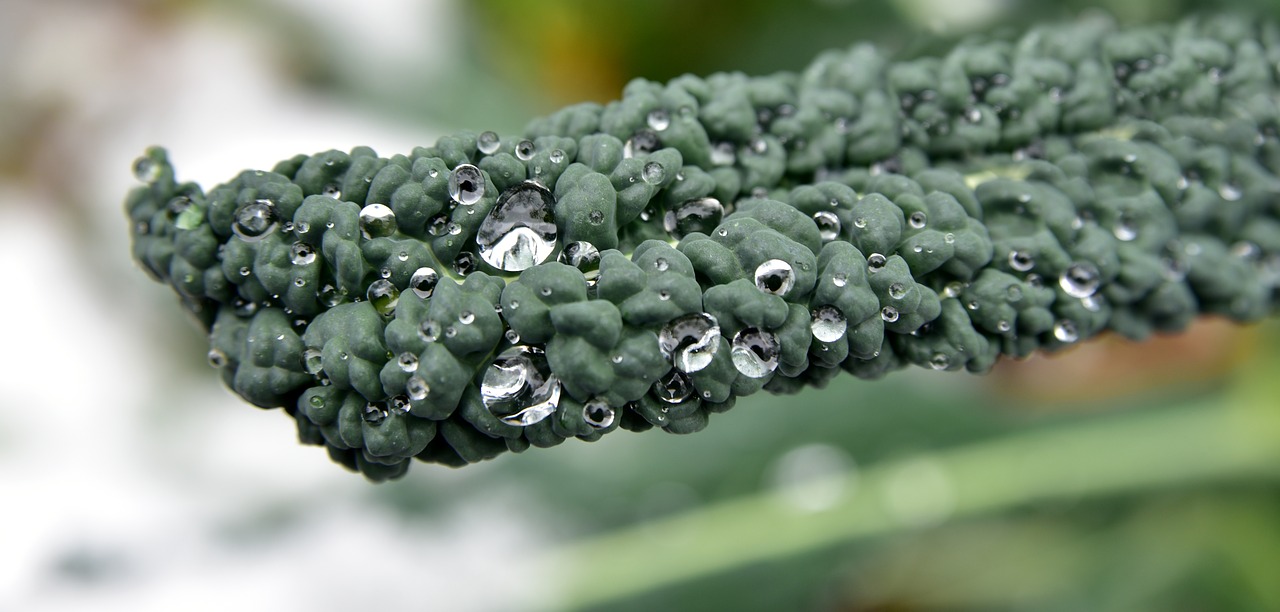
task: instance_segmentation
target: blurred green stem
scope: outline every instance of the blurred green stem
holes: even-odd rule
[[[956,519],[979,516],[1041,502],[1063,502],[1224,481],[1280,479],[1280,414],[1268,405],[1277,397],[1275,379],[1260,371],[1247,376],[1227,394],[1159,410],[1095,417],[1082,422],[880,464],[812,486],[834,486],[845,493],[825,509],[804,511],[770,490],[580,541],[554,553],[552,562],[561,576],[604,576],[608,579],[565,582],[556,609],[593,606],[749,565]],[[1258,370],[1276,361],[1258,358]]]

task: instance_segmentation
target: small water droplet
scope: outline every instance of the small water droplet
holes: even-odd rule
[[[555,164],[559,164],[564,161],[566,156],[565,152],[561,149],[553,149],[549,154],[548,158],[551,163]]]
[[[921,211],[915,211],[908,216],[908,223],[912,229],[923,229],[927,223],[927,216],[925,212]]]
[[[1230,253],[1235,257],[1248,261],[1256,260],[1261,254],[1261,249],[1255,243],[1248,241],[1237,241],[1230,246]]]
[[[1010,285],[1006,291],[1007,296],[1010,302],[1017,302],[1021,300],[1023,296],[1022,289],[1017,285]]]
[[[670,124],[670,117],[668,113],[665,109],[654,109],[647,114],[647,125],[652,129],[659,132],[666,130]]]
[[[1219,193],[1222,198],[1227,201],[1237,201],[1243,197],[1243,192],[1238,186],[1231,183],[1223,183],[1219,188]]]
[[[666,231],[678,240],[694,232],[708,233],[722,221],[725,210],[719,200],[709,197],[686,200],[675,208],[667,210],[664,216],[663,225]]]
[[[661,147],[661,142],[657,134],[653,130],[647,129],[643,129],[636,132],[624,145],[624,158],[631,158],[637,155],[651,153],[657,150]]]
[[[731,142],[723,141],[718,143],[712,148],[711,155],[711,163],[716,166],[732,166],[736,161],[735,145]]]
[[[386,267],[380,269],[379,273],[380,277],[384,279],[388,279],[392,276],[393,272],[390,268]]]
[[[339,185],[335,184],[328,184],[323,187],[321,191],[321,195],[340,200],[342,196],[342,193]]]
[[[397,362],[401,370],[405,372],[413,372],[417,370],[419,363],[418,357],[410,352],[402,352],[397,358]]]
[[[846,335],[848,325],[846,316],[836,307],[829,305],[824,305],[811,310],[811,332],[816,339],[822,342],[836,342]]]
[[[476,240],[481,258],[492,267],[508,271],[522,271],[547,260],[556,246],[557,232],[553,211],[555,200],[550,191],[534,182],[526,181],[507,190],[500,195],[495,205],[482,222],[477,233]]]
[[[742,374],[750,378],[763,378],[776,370],[779,360],[779,343],[777,337],[772,333],[753,327],[748,327],[739,331],[734,337],[731,344],[731,358],[736,369]]]
[[[836,240],[839,236],[842,229],[840,219],[835,213],[828,211],[820,211],[813,214],[813,219],[819,230],[820,238],[824,241],[828,242]]]
[[[430,389],[428,384],[421,378],[417,376],[410,376],[405,383],[405,390],[409,398],[414,401],[423,401],[428,397]]]
[[[457,256],[453,262],[452,267],[456,274],[464,276],[475,270],[475,263],[474,254],[469,251],[462,251]]]
[[[997,322],[997,328],[999,332],[1004,333],[1011,331],[1012,327],[1010,321],[1002,319]]]
[[[158,181],[162,172],[162,166],[149,157],[142,156],[138,158],[134,161],[132,169],[134,177],[141,182],[149,184],[153,184]]]
[[[477,138],[477,149],[482,153],[486,155],[490,155],[494,153],[499,149],[501,143],[499,135],[492,131],[484,131]]]
[[[1019,272],[1027,272],[1034,268],[1035,264],[1034,258],[1029,252],[1021,250],[1012,250],[1008,256],[1008,260],[1010,268]]]
[[[888,323],[894,323],[899,319],[900,315],[898,310],[892,306],[884,306],[881,311],[882,319]]]
[[[758,155],[762,155],[768,150],[768,143],[762,138],[755,138],[750,141],[749,146],[750,151]]]
[[[439,281],[439,275],[434,268],[424,266],[417,269],[410,278],[409,286],[419,298],[425,299],[431,297],[435,288]]]
[[[953,232],[946,232],[943,237],[944,243],[949,244],[953,244],[956,238]]]
[[[459,315],[459,322],[464,325],[469,325],[474,322],[475,316],[473,312],[469,311],[462,311]]]
[[[892,283],[888,289],[888,294],[892,299],[899,300],[903,298],[907,294],[908,288],[902,283]]]
[[[979,123],[983,117],[982,111],[976,107],[970,107],[965,112],[965,119],[970,123]]]
[[[441,334],[441,327],[438,322],[431,320],[425,320],[420,325],[418,329],[418,335],[423,341],[429,343],[438,341]]]
[[[487,409],[502,422],[518,426],[528,426],[541,421],[554,413],[558,406],[561,392],[561,383],[551,372],[542,350],[524,345],[517,345],[504,350],[486,370],[481,386],[482,401]]]
[[[299,277],[295,278],[293,283],[295,287],[301,288],[306,286],[307,282],[305,278]]]
[[[383,204],[376,203],[365,206],[359,214],[359,220],[362,233],[365,238],[370,239],[389,236],[395,233],[398,229],[395,215],[391,208]]]
[[[664,289],[660,290],[658,296],[661,301],[668,301],[670,298],[670,293],[668,290]]]
[[[248,243],[261,240],[270,234],[277,228],[278,224],[275,211],[274,202],[268,199],[258,199],[244,206],[237,210],[232,228],[235,234]]]
[[[1096,292],[1100,283],[1100,274],[1097,268],[1090,262],[1075,262],[1060,275],[1059,284],[1063,291],[1072,297],[1081,298],[1087,297]]]
[[[959,297],[965,288],[965,284],[960,281],[953,281],[948,283],[944,286],[943,293],[944,297],[951,298],[955,298]]]
[[[853,222],[853,226],[859,229],[866,229],[867,225],[867,217],[854,217]]]
[[[383,279],[379,279],[370,284],[367,293],[367,298],[378,313],[384,316],[389,316],[394,313],[399,297],[399,290],[389,280]]]
[[[620,364],[624,361],[624,357],[620,354],[615,354],[611,359],[612,363],[616,364]]]
[[[677,404],[681,403],[690,397],[694,390],[692,384],[686,376],[676,369],[672,369],[657,381],[652,388],[654,395],[660,400],[668,404]]]
[[[388,411],[381,404],[373,402],[369,402],[363,411],[362,415],[364,422],[374,425],[381,424],[388,416]]]
[[[291,260],[294,265],[308,265],[315,261],[316,257],[315,249],[309,244],[302,242],[295,242],[291,249]]]
[[[1113,233],[1118,240],[1125,241],[1132,241],[1138,236],[1138,226],[1134,220],[1126,216],[1122,216],[1117,222],[1113,229]]]
[[[978,311],[982,305],[976,300],[969,300],[966,304],[966,308],[971,311]]]
[[[950,363],[948,356],[942,353],[935,353],[931,358],[929,364],[932,369],[940,371],[945,370],[949,367]]]
[[[667,271],[669,268],[669,262],[664,258],[660,258],[655,259],[654,266],[658,271]]]
[[[207,360],[211,367],[217,368],[221,368],[227,364],[227,358],[224,352],[216,348],[211,348],[207,354]]]
[[[597,429],[605,429],[611,426],[615,419],[615,410],[602,398],[593,398],[584,404],[583,409],[583,419],[589,425]]]
[[[868,272],[873,274],[878,272],[885,267],[887,263],[887,259],[883,254],[877,253],[872,253],[867,259]]]
[[[251,268],[247,266],[242,266],[238,271],[240,276],[245,277],[249,276],[252,272]]]
[[[473,205],[483,197],[485,190],[485,180],[479,168],[470,164],[459,164],[450,174],[448,181],[448,191],[452,199],[460,204],[467,206]]]
[[[659,338],[659,346],[665,358],[673,362],[676,369],[689,373],[700,371],[709,365],[719,348],[721,331],[715,318],[707,313],[696,313],[680,317],[668,323],[661,331]]]
[[[514,329],[509,329],[504,332],[504,337],[509,343],[513,344],[519,344],[520,340],[520,336]]]
[[[1056,322],[1053,328],[1054,337],[1059,341],[1065,343],[1072,343],[1077,341],[1079,337],[1076,325],[1073,321],[1064,319]]]
[[[754,275],[755,284],[760,291],[774,295],[785,296],[792,290],[795,284],[795,275],[793,269],[787,262],[777,259],[770,259],[760,264],[756,269]]]
[[[651,161],[645,164],[642,170],[642,178],[646,183],[653,184],[660,184],[665,178],[665,170],[661,163]]]

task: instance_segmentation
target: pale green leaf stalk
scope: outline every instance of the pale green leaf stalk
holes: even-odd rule
[[[735,73],[630,83],[617,103],[576,105],[531,122],[522,135],[461,133],[386,159],[367,148],[298,156],[209,189],[177,181],[163,149],[151,149],[134,167],[144,184],[127,198],[137,261],[157,279],[170,284],[210,333],[210,359],[230,387],[255,406],[284,408],[296,421],[302,442],[327,446],[333,459],[376,480],[401,476],[412,458],[456,466],[573,438],[595,440],[617,428],[691,433],[756,391],[793,392],[845,372],[871,379],[906,366],[984,372],[1000,359],[1069,346],[1108,330],[1133,338],[1177,330],[1206,312],[1250,322],[1273,312],[1280,283],[1280,28],[1244,17],[1193,18],[1174,25],[1123,29],[1093,21],[1036,29],[1019,39],[965,42],[942,57],[895,61],[866,45],[825,53],[802,71],[755,78]]]

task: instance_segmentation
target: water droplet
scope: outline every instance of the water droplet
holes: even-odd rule
[[[477,149],[482,153],[486,155],[490,155],[498,151],[501,143],[499,135],[492,131],[485,131],[480,134],[477,139]]]
[[[873,274],[878,272],[885,267],[887,263],[887,259],[883,254],[877,253],[872,253],[867,259],[868,272]]]
[[[242,297],[236,297],[232,303],[234,313],[240,317],[249,317],[255,314],[259,307],[257,303],[251,300],[248,300]]]
[[[762,155],[768,150],[768,143],[762,138],[754,138],[749,144],[749,150],[758,155]]]
[[[306,286],[307,282],[305,278],[299,277],[295,278],[293,283],[295,287],[301,288]]]
[[[419,298],[425,299],[431,297],[435,288],[439,281],[439,275],[434,268],[425,266],[417,269],[410,278],[409,286]]]
[[[474,254],[468,251],[462,251],[457,256],[453,262],[452,267],[456,274],[464,276],[475,270],[475,263]]]
[[[448,191],[452,199],[460,204],[468,206],[475,204],[483,197],[485,190],[485,181],[480,169],[470,164],[459,164],[450,174],[448,181]]]
[[[1012,324],[1007,320],[1001,320],[997,322],[997,328],[1001,333],[1005,333],[1009,332],[1012,328]]]
[[[322,188],[321,195],[340,200],[342,196],[342,192],[338,184],[328,184]]]
[[[965,111],[965,119],[970,123],[978,123],[982,120],[983,114],[979,108],[971,107]]]
[[[147,184],[152,184],[159,180],[162,170],[162,166],[150,158],[144,156],[136,159],[133,164],[132,171],[136,179]]]
[[[669,404],[678,404],[689,398],[693,392],[693,385],[686,376],[676,369],[672,369],[657,381],[652,388],[655,396],[660,400]]]
[[[813,337],[822,342],[834,342],[844,337],[845,332],[849,330],[849,321],[845,318],[844,313],[834,306],[827,305],[818,307],[809,312],[811,319],[809,323],[809,328],[813,333]]]
[[[294,265],[306,265],[315,261],[316,257],[315,249],[309,244],[302,242],[295,242],[291,249],[291,260]]]
[[[451,223],[448,214],[442,213],[432,218],[428,223],[428,232],[434,236],[442,236],[448,233]]]
[[[902,299],[907,294],[908,288],[902,283],[892,283],[888,289],[888,293],[891,298],[897,300]]]
[[[379,279],[370,284],[367,293],[367,297],[370,302],[378,313],[384,316],[390,316],[394,311],[398,302],[399,295],[399,291],[389,280],[383,279]]]
[[[522,161],[528,161],[533,158],[536,152],[536,145],[531,141],[526,139],[518,142],[515,147],[515,156]]]
[[[1010,268],[1019,272],[1026,272],[1031,270],[1036,265],[1033,257],[1029,252],[1020,250],[1012,250],[1008,256],[1008,260]]]
[[[504,332],[504,337],[509,343],[513,344],[519,344],[520,340],[520,336],[514,329],[509,329]]]
[[[793,289],[795,282],[795,277],[793,269],[787,262],[777,259],[772,259],[764,262],[757,267],[754,274],[755,284],[760,291],[774,295],[785,296]]]
[[[207,360],[211,367],[220,368],[226,365],[227,361],[226,353],[216,348],[211,348],[207,354]]]
[[[1063,319],[1056,322],[1053,328],[1054,337],[1061,342],[1066,343],[1072,343],[1078,341],[1078,331],[1075,323],[1070,320]]]
[[[388,412],[381,404],[373,402],[368,402],[362,414],[363,420],[367,423],[375,425],[382,423],[388,416]]]
[[[837,273],[832,276],[832,284],[837,287],[846,287],[848,280],[848,276],[843,273]]]
[[[909,215],[908,220],[910,227],[917,229],[921,229],[925,227],[927,223],[927,216],[925,212],[921,211],[915,211]]]
[[[566,154],[562,149],[553,149],[550,153],[548,158],[551,163],[556,164],[560,164],[565,160]]]
[[[1081,298],[1081,305],[1087,310],[1094,312],[1099,312],[1102,307],[1102,298],[1096,294],[1085,298]]]
[[[365,206],[359,214],[359,220],[362,233],[364,237],[370,239],[389,236],[397,232],[397,221],[393,210],[385,205],[376,203]]]
[[[247,242],[254,242],[264,238],[276,229],[278,225],[273,202],[267,199],[258,199],[238,209],[235,215],[235,221],[232,228],[235,234]]]
[[[487,409],[502,422],[512,425],[527,426],[541,421],[552,414],[558,406],[561,392],[561,383],[551,372],[542,350],[524,345],[517,345],[504,350],[487,369],[481,384],[482,401]]]
[[[611,426],[615,419],[615,410],[602,398],[593,398],[584,404],[583,409],[583,419],[589,425],[597,429],[605,429]]]
[[[636,132],[624,145],[624,158],[630,158],[642,154],[647,154],[657,150],[662,146],[658,136],[654,131],[647,129],[643,129]]]
[[[723,141],[716,144],[711,151],[711,164],[718,166],[732,166],[736,161],[735,145],[731,142]]]
[[[1088,262],[1075,262],[1060,275],[1059,284],[1063,291],[1072,297],[1081,298],[1087,297],[1096,292],[1100,283],[1100,273],[1094,265]]]
[[[402,251],[397,255],[398,261],[404,262],[409,259],[409,255],[407,251]]]
[[[828,211],[820,211],[813,214],[813,219],[819,230],[821,240],[829,242],[836,240],[839,236],[842,229],[840,218],[835,213]]]
[[[647,123],[650,128],[659,132],[666,130],[670,124],[670,117],[668,113],[665,109],[654,109],[647,114]]]
[[[1236,201],[1243,197],[1243,191],[1236,185],[1229,183],[1224,183],[1219,188],[1219,194],[1224,200],[1231,201]]]
[[[547,260],[556,246],[557,232],[553,211],[555,201],[550,191],[538,184],[528,181],[504,191],[499,197],[496,204],[480,225],[476,238],[480,257],[493,267],[508,271],[522,271]]]
[[[661,163],[655,162],[647,162],[642,169],[642,178],[646,183],[653,184],[660,184],[665,178],[665,170]]]
[[[657,258],[654,263],[654,267],[659,271],[667,271],[669,268],[669,262],[664,258]]]
[[[423,341],[428,343],[435,342],[439,339],[441,332],[441,327],[438,322],[431,320],[425,320],[420,325],[418,329],[418,335]]]
[[[1113,233],[1118,240],[1125,241],[1132,241],[1138,236],[1138,227],[1132,218],[1123,215],[1117,222],[1113,229]]]
[[[739,331],[734,337],[731,344],[731,355],[734,366],[740,373],[750,378],[763,378],[776,370],[779,360],[779,343],[777,337],[772,333],[753,327],[748,327]]]
[[[700,371],[709,365],[719,348],[721,331],[715,318],[707,313],[696,313],[680,317],[668,323],[661,331],[659,338],[659,346],[665,358],[672,361],[676,369],[689,373]]]
[[[623,355],[619,354],[615,354],[611,359],[612,363],[617,364],[621,364],[624,359]]]
[[[397,362],[401,370],[405,372],[413,372],[417,370],[419,363],[417,356],[410,352],[402,352],[397,358]]]
[[[721,222],[724,214],[724,209],[722,205],[717,199],[708,197],[686,200],[675,208],[667,210],[664,216],[663,225],[666,231],[678,240],[694,232],[708,233]]]
[[[386,267],[380,269],[379,274],[381,278],[385,279],[389,279],[393,273],[391,269]]]
[[[1258,258],[1261,254],[1261,249],[1255,243],[1248,241],[1237,241],[1230,246],[1230,253],[1236,257],[1248,261],[1252,261]]]
[[[881,312],[883,320],[888,323],[895,323],[900,317],[898,310],[892,306],[884,306]]]
[[[473,312],[469,311],[462,311],[459,315],[459,322],[464,325],[469,325],[474,322],[475,316]]]
[[[411,406],[408,398],[403,395],[398,395],[387,400],[387,408],[390,415],[403,415],[409,413]]]
[[[942,353],[935,353],[931,358],[929,364],[932,369],[940,371],[945,370],[949,367],[950,363],[949,357]]]
[[[1010,285],[1006,291],[1007,296],[1010,302],[1017,302],[1021,300],[1023,296],[1022,289],[1017,285]]]

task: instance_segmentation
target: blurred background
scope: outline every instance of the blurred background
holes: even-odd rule
[[[205,360],[206,342],[167,288],[151,282],[130,262],[122,199],[133,183],[129,164],[148,144],[167,146],[181,178],[211,187],[245,168],[265,168],[296,153],[368,145],[387,156],[462,129],[515,133],[529,119],[571,102],[614,99],[628,80],[735,69],[753,74],[800,68],[821,49],[872,40],[906,56],[933,52],[966,35],[1014,32],[1033,22],[1085,16],[1134,23],[1164,20],[1220,3],[1158,0],[1036,2],[1012,0],[550,0],[236,0],[10,0],[0,4],[0,262],[6,294],[0,315],[0,610],[561,610],[1280,610],[1280,327],[1204,320],[1187,334],[1135,343],[1107,337],[1059,355],[1003,364],[986,378],[908,370],[871,383],[847,377],[797,397],[751,396],[696,436],[618,433],[599,445],[572,441],[456,471],[419,464],[401,481],[375,486],[335,466],[319,448],[297,446],[293,424],[282,414],[254,409],[220,386]],[[1227,3],[1277,19],[1273,0]]]

